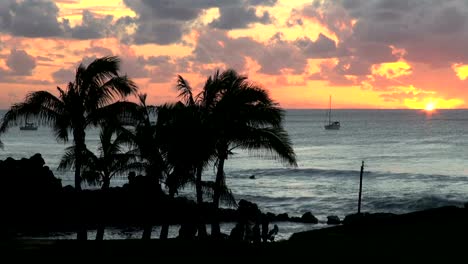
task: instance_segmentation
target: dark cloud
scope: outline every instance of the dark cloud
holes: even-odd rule
[[[144,44],[153,43],[161,45],[165,45],[178,42],[182,38],[183,34],[187,32],[188,28],[182,23],[178,21],[165,21],[153,20],[155,21],[150,21],[139,23],[136,31],[133,37],[133,41],[137,44]]]
[[[299,74],[303,73],[307,65],[307,56],[304,56],[303,51],[297,46],[295,42],[285,41],[280,34],[275,35],[266,43],[259,42],[249,37],[231,38],[226,32],[217,30],[207,30],[202,33],[199,38],[193,53],[194,57],[192,58],[195,64],[209,64],[214,66],[212,70],[221,64],[226,66],[226,68],[233,68],[241,72],[246,70],[247,57],[257,62],[261,67],[259,72],[271,75],[289,72],[290,73]]]
[[[304,55],[310,58],[328,58],[337,56],[336,51],[337,51],[336,42],[331,39],[320,33],[318,39],[314,42],[308,38],[304,38],[296,40],[295,43],[302,51]]]
[[[0,5],[0,30],[4,32],[10,33],[16,36],[33,37],[49,37],[62,35],[63,31],[60,23],[57,19],[59,10],[55,3],[45,0],[26,0],[22,1],[4,0]]]
[[[183,0],[124,0],[124,3],[137,14],[137,18],[124,18],[116,23],[125,27],[135,27],[136,29],[133,35],[128,34],[124,37],[125,41],[140,44],[154,43],[163,45],[172,43],[181,42],[182,36],[193,28],[195,21],[210,8],[218,8],[221,16],[210,23],[212,27],[223,29],[228,29],[245,28],[254,23],[270,23],[272,19],[269,13],[265,12],[258,17],[256,13],[258,6],[270,6],[275,4],[277,0],[201,0],[197,1]]]
[[[95,39],[110,36],[113,30],[113,16],[109,15],[105,16],[101,18],[98,17],[88,10],[83,10],[82,16],[82,20],[81,24],[74,27],[65,30],[71,34],[71,38],[78,39]]]
[[[296,46],[292,43],[287,41],[282,40],[281,36],[277,35],[272,38],[261,50],[261,52],[251,57],[256,60],[261,66],[260,72],[266,74],[272,75],[281,74],[286,72],[296,74],[302,74],[307,66],[307,57],[303,55],[301,50]]]
[[[198,39],[196,46],[193,52],[193,56],[192,60],[197,64],[209,64],[216,65],[211,69],[208,70],[210,75],[217,66],[216,64],[223,64],[228,68],[233,68],[241,72],[244,70],[246,63],[246,57],[253,57],[262,53],[263,46],[251,38],[246,37],[234,38],[229,37],[224,31],[216,30],[207,30],[202,32]]]
[[[439,67],[446,67],[455,62],[468,62],[468,53],[464,52],[468,44],[468,25],[467,21],[468,1],[458,0],[445,1],[431,0],[424,1],[416,0],[394,0],[390,1],[384,0],[361,1],[353,0],[342,0],[338,1],[317,2],[304,8],[302,14],[316,17],[331,30],[340,36],[344,36],[341,40],[345,43],[351,43],[350,48],[360,49],[369,43],[388,47],[393,46],[406,50],[405,58],[411,61],[424,63]],[[353,20],[356,24],[352,27],[339,27],[336,25],[349,25]],[[352,35],[343,35],[343,31],[348,31],[352,28]],[[360,59],[366,54],[359,54]]]
[[[72,69],[60,69],[52,73],[52,77],[55,83],[58,84],[64,84],[73,81],[75,73],[76,72]]]
[[[247,4],[255,6],[274,6],[277,2],[277,0],[248,0],[247,3]]]
[[[36,59],[32,56],[27,53],[23,50],[11,50],[10,54],[6,60],[6,64],[9,68],[11,70],[11,74],[13,75],[24,76],[28,76],[32,75],[32,71],[36,66]]]
[[[333,62],[326,60],[328,61],[321,62],[319,66],[320,70],[317,72],[312,74],[307,78],[310,80],[316,80],[327,81],[331,85],[344,86],[348,86],[355,85],[357,84],[356,80],[353,80],[346,77],[345,74],[340,73],[341,67],[336,65],[335,66]]]
[[[95,39],[117,34],[118,38],[125,29],[126,24],[114,22],[111,15],[100,17],[87,10],[83,10],[81,23],[71,28],[69,21],[65,19],[60,21],[58,20],[59,10],[55,2],[48,0],[25,0],[21,1],[9,0],[4,0],[0,2],[0,32],[8,33],[17,36],[36,38],[37,37],[57,37],[79,39]]]
[[[171,59],[170,56],[150,56],[146,59],[146,63],[149,65],[156,66],[163,64],[166,64]]]
[[[261,16],[257,16],[256,12],[256,8],[252,7],[238,6],[240,7],[226,7],[220,8],[220,17],[211,22],[210,25],[215,28],[230,30],[232,29],[247,28],[250,24],[254,23],[258,23],[267,24],[272,22],[272,20],[269,13],[265,11]]]

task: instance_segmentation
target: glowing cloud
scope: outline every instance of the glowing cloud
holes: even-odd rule
[[[455,72],[457,76],[460,80],[466,80],[468,77],[468,64],[454,64],[453,63],[452,68]]]
[[[412,72],[411,67],[407,62],[403,61],[399,61],[397,62],[385,63],[377,64],[372,66],[372,74],[377,75],[388,78],[389,79],[398,78],[396,77],[411,75]]]

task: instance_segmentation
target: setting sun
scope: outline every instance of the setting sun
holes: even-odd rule
[[[426,104],[425,109],[427,111],[433,111],[435,108],[435,103],[431,102],[430,102]]]

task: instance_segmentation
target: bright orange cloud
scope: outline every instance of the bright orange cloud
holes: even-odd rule
[[[411,67],[407,62],[403,61],[396,61],[398,62],[384,63],[378,64],[372,66],[372,74],[377,75],[391,79],[407,75],[411,75],[412,71]]]
[[[460,80],[466,80],[468,77],[468,65],[466,64],[454,64],[453,63],[452,68],[455,72],[457,76]]]

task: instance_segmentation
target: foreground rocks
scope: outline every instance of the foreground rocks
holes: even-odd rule
[[[215,210],[209,202],[198,206],[194,201],[183,198],[170,198],[164,193],[155,191],[147,177],[141,176],[132,177],[124,186],[111,188],[104,190],[89,190],[77,191],[71,186],[62,187],[61,180],[55,177],[39,153],[30,158],[17,160],[10,158],[0,162],[0,206],[2,213],[0,220],[0,237],[13,236],[17,233],[32,234],[39,232],[60,231],[75,231],[80,228],[93,229],[99,226],[137,226],[171,224],[183,224],[182,236],[189,236],[192,232],[192,224],[209,224],[215,219],[224,222],[250,222],[254,223],[284,221],[308,223],[317,224],[318,220],[310,211],[299,217],[291,217],[286,213],[276,215],[272,213],[265,214],[260,211],[257,205],[245,200],[240,200],[237,208],[223,208]]]
[[[90,241],[83,243],[76,241],[59,241],[17,240],[4,243],[0,242],[0,249],[5,250],[1,257],[12,256],[15,261],[32,258],[36,261],[44,259],[48,261],[69,259],[72,255],[74,261],[104,260],[109,263],[115,260],[137,263],[155,262],[165,259],[170,261],[179,260],[197,262],[241,261],[254,260],[260,263],[287,261],[323,261],[334,263],[370,261],[375,262],[383,259],[387,262],[398,263],[462,263],[466,262],[466,246],[464,242],[468,234],[468,210],[454,207],[445,207],[399,215],[375,216],[367,214],[364,219],[353,223],[294,234],[288,241],[256,244],[229,240],[198,240],[192,241],[180,239],[141,241],[143,240]]]

